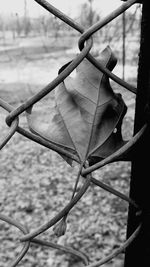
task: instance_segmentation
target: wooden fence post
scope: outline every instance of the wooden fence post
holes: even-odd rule
[[[126,249],[124,267],[150,267],[150,188],[149,184],[150,180],[150,158],[149,154],[150,150],[150,127],[148,127],[147,131],[142,139],[138,145],[133,155],[131,172],[130,193],[130,197],[136,201],[140,205],[142,209],[142,214],[139,216],[137,216],[136,211],[133,206],[130,205],[129,208],[127,228],[127,236],[128,238],[135,229],[141,220],[142,224],[140,233],[137,239]],[[146,120],[150,120],[149,118],[150,114],[149,110],[150,104],[150,0],[143,0],[142,9],[141,32],[140,50],[139,57],[138,75],[137,84],[137,91],[135,112],[135,116],[134,133],[135,133],[142,127]]]

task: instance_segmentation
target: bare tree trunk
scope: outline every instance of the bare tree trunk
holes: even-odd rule
[[[28,1],[24,0],[24,32],[26,37],[27,33],[26,35],[27,24],[27,2]]]

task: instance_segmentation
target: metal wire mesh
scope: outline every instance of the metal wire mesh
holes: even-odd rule
[[[103,19],[99,21],[85,31],[83,27],[44,0],[35,0],[37,3],[81,34],[80,38],[78,41],[79,53],[58,75],[58,76],[39,92],[30,98],[18,107],[14,109],[11,105],[0,99],[0,106],[10,113],[6,118],[6,122],[9,127],[9,131],[0,144],[0,149],[2,149],[13,136],[15,132],[17,132],[29,139],[50,149],[60,153],[65,156],[69,156],[72,160],[79,161],[75,155],[56,145],[51,143],[40,137],[35,135],[19,126],[19,115],[21,114],[40,100],[49,93],[57,86],[86,58],[97,68],[113,80],[131,92],[136,93],[136,88],[119,78],[98,62],[90,53],[93,44],[92,35],[106,25],[111,21],[124,12],[134,4],[138,2],[135,0],[128,0],[115,10]],[[88,260],[85,255],[70,248],[65,248],[59,245],[37,238],[38,235],[44,232],[63,218],[81,198],[91,182],[128,202],[135,207],[138,211],[140,210],[137,204],[133,200],[109,186],[102,183],[91,176],[92,172],[104,166],[109,163],[116,161],[123,158],[143,135],[147,127],[146,123],[139,132],[135,135],[121,148],[106,158],[92,166],[83,169],[81,174],[85,179],[86,181],[83,187],[72,199],[66,207],[53,218],[31,232],[18,222],[11,218],[4,215],[0,214],[0,220],[7,222],[7,223],[16,227],[24,234],[20,239],[23,245],[22,250],[18,256],[11,265],[12,267],[17,266],[26,254],[29,248],[31,243],[36,243],[42,246],[52,247],[66,251],[80,258],[86,266],[93,267],[100,266],[107,262],[120,253],[124,251],[137,236],[140,229],[140,224],[135,231],[120,248],[112,252],[111,254],[104,258],[91,264],[88,263]]]

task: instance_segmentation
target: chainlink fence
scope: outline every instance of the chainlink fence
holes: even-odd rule
[[[6,118],[6,122],[9,127],[9,131],[0,144],[0,149],[2,149],[13,136],[17,132],[30,140],[59,153],[64,156],[76,161],[77,161],[76,155],[52,143],[41,137],[34,134],[19,126],[19,115],[31,107],[58,86],[82,61],[86,58],[99,70],[114,81],[136,95],[136,88],[119,78],[96,60],[90,53],[93,44],[92,35],[95,33],[128,9],[133,5],[138,3],[136,0],[129,0],[124,2],[118,8],[103,19],[99,21],[86,30],[80,25],[57,9],[49,3],[44,0],[35,0],[38,4],[58,18],[80,33],[81,35],[78,41],[79,51],[78,55],[59,72],[58,76],[39,92],[33,96],[16,108],[15,108],[1,99],[0,100],[0,106],[10,113]],[[93,267],[100,266],[114,258],[116,256],[124,251],[138,235],[141,226],[140,224],[133,233],[125,242],[122,246],[114,251],[109,255],[93,263],[89,263],[87,257],[83,254],[71,248],[67,248],[57,244],[42,240],[38,236],[57,223],[68,214],[68,213],[84,194],[90,183],[94,183],[95,185],[104,189],[129,203],[137,210],[137,214],[140,214],[140,209],[133,199],[130,198],[109,186],[104,184],[100,181],[92,177],[92,172],[108,164],[119,160],[123,160],[125,156],[143,135],[148,127],[146,123],[128,142],[115,152],[94,165],[90,166],[86,165],[82,167],[81,174],[85,179],[85,183],[79,192],[75,194],[69,203],[54,217],[49,221],[46,222],[36,229],[30,232],[28,228],[13,219],[2,214],[0,214],[0,220],[7,222],[7,223],[16,227],[22,232],[22,237],[19,239],[23,246],[22,250],[15,260],[9,266],[16,267],[26,254],[30,246],[30,244],[35,243],[43,246],[52,247],[72,254],[79,258],[86,266]]]

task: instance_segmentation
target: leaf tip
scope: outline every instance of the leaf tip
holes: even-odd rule
[[[57,237],[59,237],[65,234],[67,228],[67,224],[66,219],[63,218],[57,225],[56,223],[56,225],[53,229],[54,232]]]

